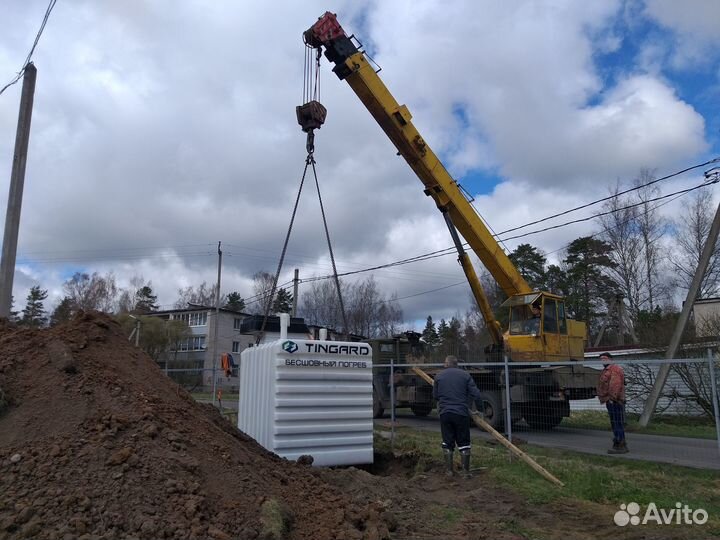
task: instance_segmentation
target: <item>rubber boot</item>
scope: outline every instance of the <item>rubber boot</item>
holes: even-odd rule
[[[443,452],[446,469],[446,476],[451,477],[454,475],[453,462],[453,451],[443,447]]]
[[[461,461],[463,472],[465,479],[470,479],[471,477],[470,468],[470,464],[471,452],[468,448],[467,450],[461,450]]]
[[[625,441],[621,441],[615,444],[614,444],[613,448],[608,450],[608,454],[624,454],[629,452]]]

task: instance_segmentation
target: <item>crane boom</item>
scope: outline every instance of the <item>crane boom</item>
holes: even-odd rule
[[[412,123],[410,112],[406,106],[398,104],[365,56],[343,31],[334,14],[327,12],[304,35],[307,44],[315,47],[324,46],[326,58],[335,63],[334,71],[340,79],[347,82],[425,186],[425,193],[432,197],[440,210],[449,214],[452,222],[505,293],[509,296],[529,293],[533,290],[512,263],[487,228],[458,185]]]
[[[326,58],[334,64],[333,71],[342,80],[346,81],[392,142],[423,184],[425,194],[432,197],[443,216],[458,252],[458,257],[495,345],[509,354],[512,360],[525,361],[565,360],[582,358],[586,331],[585,324],[566,317],[564,299],[554,294],[533,290],[500,246],[466,196],[459,184],[455,181],[412,123],[412,117],[407,107],[399,104],[384,84],[364,53],[344,31],[333,13],[327,12],[312,26],[302,34],[306,45],[319,51],[323,49]],[[458,231],[466,241],[508,298],[504,305],[510,308],[510,322],[507,334],[503,333],[481,284],[459,237]],[[304,112],[316,103],[310,102],[298,108],[299,122]]]

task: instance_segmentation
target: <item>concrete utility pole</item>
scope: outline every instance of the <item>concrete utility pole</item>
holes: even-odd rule
[[[0,263],[0,317],[9,318],[12,302],[12,294],[23,192],[33,104],[37,70],[33,63],[29,63],[25,66],[12,168],[1,258]]]
[[[293,298],[292,313],[292,317],[297,317],[297,298],[298,294],[299,274],[299,269],[296,268],[294,272],[293,287]]]
[[[720,204],[717,210],[694,276],[687,294],[680,316],[678,320],[669,346],[665,356],[668,360],[675,357],[683,333],[685,329],[702,281],[713,253],[720,228]],[[670,370],[670,364],[664,364],[660,366],[655,383],[645,404],[643,412],[639,420],[639,425],[643,427],[647,426],[656,406]]]
[[[221,243],[219,240],[217,249],[218,255],[218,271],[216,296],[215,317],[213,328],[214,335],[213,338],[213,351],[212,374],[213,380],[212,391],[213,395],[212,402],[214,406],[216,397],[216,383],[217,379],[216,374],[218,355],[219,350],[218,345],[219,316],[221,293],[220,295],[221,278],[222,258]]]

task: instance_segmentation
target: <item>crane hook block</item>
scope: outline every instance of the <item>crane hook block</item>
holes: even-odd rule
[[[315,100],[313,100],[296,107],[296,113],[298,122],[304,132],[308,133],[315,129],[319,129],[323,124],[326,118],[327,110],[321,103]]]

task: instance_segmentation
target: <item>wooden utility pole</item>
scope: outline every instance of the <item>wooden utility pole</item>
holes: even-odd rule
[[[297,298],[298,294],[299,276],[299,269],[296,268],[294,272],[293,287],[293,297],[292,314],[293,318],[297,316]]]
[[[2,249],[2,255],[0,261],[0,318],[6,318],[10,316],[12,301],[12,294],[20,219],[31,122],[37,70],[33,63],[28,63],[24,69],[24,74],[14,152]]]
[[[667,360],[673,359],[677,353],[682,335],[685,329],[709,262],[714,250],[720,228],[720,205],[718,205],[713,222],[704,247],[679,318],[676,324],[675,329],[665,356]],[[645,403],[644,409],[638,423],[642,427],[646,427],[654,412],[662,390],[666,382],[670,368],[670,364],[661,364],[653,387],[648,398]]]
[[[213,381],[212,388],[213,397],[212,402],[214,406],[216,397],[216,383],[217,379],[216,374],[218,355],[219,350],[218,345],[218,333],[220,320],[219,318],[221,293],[220,295],[221,279],[222,258],[221,243],[219,240],[217,249],[218,257],[218,272],[217,276],[215,310],[215,318],[213,328],[213,341],[212,372]]]

